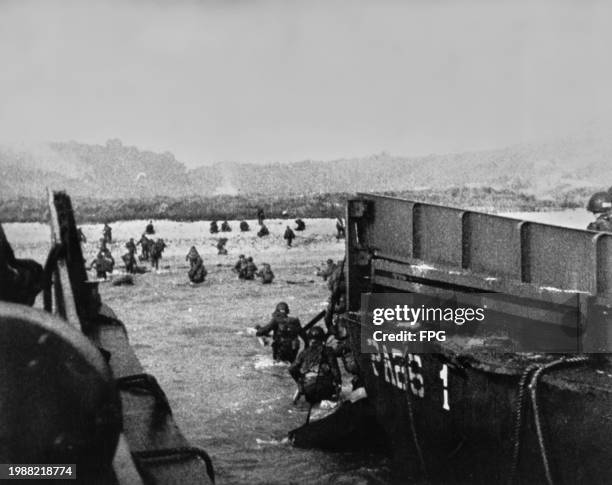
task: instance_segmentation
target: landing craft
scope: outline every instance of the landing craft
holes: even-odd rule
[[[0,463],[27,464],[13,469],[0,468],[0,477],[13,473],[25,478],[39,479],[49,474],[83,484],[198,484],[215,483],[212,463],[206,452],[189,444],[176,425],[166,396],[154,377],[144,371],[129,343],[125,326],[100,299],[97,283],[88,282],[70,199],[65,193],[50,194],[50,211],[52,238],[49,255],[42,277],[29,282],[35,290],[43,288],[44,310],[0,300],[0,459]],[[0,274],[13,263],[19,265],[0,227]]]
[[[577,484],[610,483],[612,479],[611,411],[612,405],[612,234],[577,230],[418,202],[371,195],[360,195],[348,202],[346,234],[348,309],[341,319],[349,334],[350,342],[376,420],[382,425],[392,458],[394,471],[401,479],[420,477],[434,483],[488,484],[493,483],[556,483]],[[463,339],[452,331],[428,353],[408,351],[393,344],[364,341],[370,332],[364,306],[384,292],[426,298],[433,303],[452,301],[457,305],[486,307],[491,325]]]

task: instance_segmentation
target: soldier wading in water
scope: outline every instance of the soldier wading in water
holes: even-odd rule
[[[300,353],[289,369],[290,374],[298,385],[299,393],[295,400],[302,394],[308,403],[315,404],[325,399],[334,399],[338,397],[341,384],[341,375],[334,350],[325,345],[325,331],[319,327],[314,327],[308,331],[309,346]]]
[[[204,282],[207,272],[203,263],[203,261],[194,245],[190,249],[190,250],[186,256],[186,260],[190,263],[190,270],[188,271],[188,275],[189,279],[192,283],[196,284]]]
[[[256,336],[260,337],[267,336],[272,332],[273,344],[272,342],[273,358],[276,361],[293,362],[299,350],[301,333],[301,326],[298,318],[289,317],[289,308],[286,302],[279,302],[275,310],[272,315],[272,319],[266,326],[262,327],[258,325],[255,328],[257,329]]]

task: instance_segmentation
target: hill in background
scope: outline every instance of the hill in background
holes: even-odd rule
[[[120,140],[110,140],[104,145],[92,145],[73,142],[55,142],[27,148],[0,147],[0,200],[11,200],[20,197],[42,198],[46,187],[66,190],[74,197],[113,199],[167,197],[208,197],[221,194],[246,196],[257,195],[281,196],[338,193],[350,193],[358,191],[395,192],[424,189],[443,190],[453,187],[488,187],[498,190],[509,189],[544,199],[559,199],[560,195],[605,188],[612,183],[612,143],[607,137],[586,135],[547,143],[518,145],[496,150],[407,158],[383,153],[366,157],[321,162],[309,160],[295,163],[254,164],[228,162],[188,169],[170,153],[155,153],[124,145]]]

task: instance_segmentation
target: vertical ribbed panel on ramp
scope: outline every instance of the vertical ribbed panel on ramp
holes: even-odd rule
[[[368,214],[357,220],[357,237],[363,246],[386,255],[419,260],[434,265],[453,267],[489,277],[508,278],[544,287],[552,287],[566,291],[578,291],[606,297],[612,296],[612,234],[561,227],[437,205],[365,194],[359,197],[370,204]]]

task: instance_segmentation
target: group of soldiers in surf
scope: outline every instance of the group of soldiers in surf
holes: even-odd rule
[[[153,269],[159,269],[159,262],[167,245],[162,238],[154,239],[155,229],[151,220],[149,221],[142,236],[137,242],[132,238],[124,244],[127,251],[122,257],[127,274],[143,273],[147,270],[137,263],[148,261]],[[98,279],[107,279],[108,274],[113,272],[115,265],[115,261],[109,248],[113,241],[112,230],[109,224],[105,223],[102,230],[102,236],[96,256],[91,263],[90,267],[95,270]],[[274,279],[274,273],[268,263],[263,263],[261,269],[257,268],[251,257],[247,258],[242,254],[233,269],[240,279],[251,280],[259,276],[264,284],[270,284]],[[202,259],[193,245],[186,257],[190,265],[188,276],[192,283],[201,283],[206,279],[207,272]],[[261,237],[270,234],[264,223],[264,211],[260,208],[257,213],[260,229],[257,235]],[[219,255],[228,255],[226,247],[228,239],[224,237],[219,239],[216,244]],[[290,248],[296,235],[288,224],[283,237]],[[338,217],[336,221],[337,239],[345,237],[344,224],[342,218]],[[295,231],[303,231],[306,227],[305,222],[297,218]],[[221,232],[231,232],[231,227],[226,219],[221,226]],[[211,221],[210,233],[216,233],[219,229],[216,221]],[[247,221],[241,221],[240,226],[241,231],[245,232],[250,230]],[[79,236],[82,242],[86,242],[86,237],[79,227]],[[138,246],[141,246],[141,255],[137,254]]]
[[[306,230],[305,220],[298,218],[295,221],[295,230],[288,225],[286,227],[283,236],[288,248],[292,247],[293,242],[297,236],[294,231],[299,232]],[[260,227],[257,233],[257,237],[265,237],[271,233],[264,222],[264,212],[262,208],[258,208],[257,215],[258,223]],[[210,234],[216,234],[220,232],[231,232],[232,228],[227,220],[223,221],[219,230],[218,221],[214,220],[210,223]],[[336,239],[339,240],[345,238],[345,226],[342,218],[339,215],[336,219]],[[244,219],[240,223],[240,228],[241,232],[246,232],[250,231],[250,226]],[[220,250],[219,254],[226,254]]]
[[[287,302],[278,302],[269,323],[264,326],[256,325],[256,336],[260,338],[272,336],[272,356],[275,361],[286,362],[290,364],[288,372],[299,387],[293,399],[296,404],[302,395],[311,406],[323,400],[338,400],[340,396],[342,377],[338,360],[342,362],[346,371],[353,376],[353,390],[362,385],[358,379],[358,370],[348,343],[348,335],[339,316],[346,311],[346,285],[344,273],[344,262],[335,263],[330,259],[319,274],[326,282],[330,292],[327,307],[303,328],[299,319],[291,316]],[[322,318],[324,326],[317,325]]]
[[[256,277],[261,278],[262,284],[268,284],[272,283],[275,276],[269,263],[263,263],[261,269],[258,269],[254,262],[252,257],[247,257],[242,253],[232,269],[237,274],[239,279],[244,280],[254,280]],[[196,248],[192,246],[186,256],[186,260],[189,262],[190,268],[188,274],[189,279],[191,283],[196,284],[204,282],[207,275],[208,274],[203,261]]]
[[[227,220],[223,221],[220,228],[217,220],[211,221],[209,230],[211,234],[216,234],[220,232],[231,232],[232,228]],[[264,212],[262,208],[259,208],[257,212],[258,223],[260,227],[257,233],[257,237],[264,237],[270,235],[269,231],[267,227],[264,223]],[[243,220],[239,223],[240,232],[250,232],[250,227],[247,221]]]
[[[149,221],[138,243],[132,237],[126,242],[125,247],[128,251],[121,256],[125,266],[126,273],[131,274],[142,273],[146,270],[137,264],[140,262],[149,261],[153,269],[159,269],[159,262],[162,256],[163,251],[167,246],[165,242],[162,238],[154,239],[151,236],[155,235],[155,230],[152,221]],[[115,261],[108,246],[113,243],[112,230],[108,223],[105,223],[102,232],[102,238],[100,238],[98,252],[91,264],[90,267],[96,271],[96,275],[98,279],[107,279],[108,273],[112,273],[115,265]],[[86,239],[81,230],[79,234],[82,241]],[[137,257],[137,251],[139,244],[141,247],[141,254]]]
[[[253,280],[257,277],[260,278],[263,284],[269,284],[273,282],[275,276],[269,263],[262,263],[262,268],[258,269],[251,256],[247,257],[243,254],[240,254],[238,261],[234,264],[233,270],[241,280]]]

